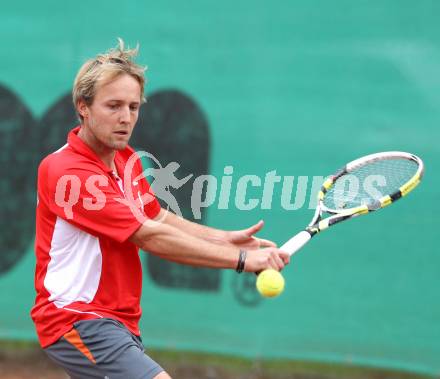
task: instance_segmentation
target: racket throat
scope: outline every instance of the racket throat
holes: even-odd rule
[[[310,234],[310,237],[312,237],[320,232],[322,230],[317,226],[310,226],[308,227],[307,227],[305,231]]]

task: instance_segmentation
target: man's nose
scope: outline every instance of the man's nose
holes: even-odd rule
[[[130,110],[128,106],[123,106],[125,107],[121,107],[119,118],[121,123],[129,123],[130,121]]]

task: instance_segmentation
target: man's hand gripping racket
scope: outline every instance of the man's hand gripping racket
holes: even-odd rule
[[[411,192],[421,181],[424,171],[424,165],[421,159],[413,154],[393,151],[373,154],[354,160],[325,180],[318,194],[317,208],[311,221],[305,230],[298,233],[281,246],[280,250],[287,252],[292,256],[297,252],[314,236],[320,232],[336,224],[354,217],[382,209]]]

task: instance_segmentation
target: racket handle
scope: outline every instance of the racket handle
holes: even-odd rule
[[[309,232],[305,231],[301,231],[282,245],[279,249],[286,252],[291,256],[293,255],[299,250],[311,239],[311,235]]]

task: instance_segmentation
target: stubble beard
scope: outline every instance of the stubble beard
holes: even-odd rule
[[[117,141],[113,139],[113,135],[112,134],[107,138],[102,139],[94,132],[95,130],[100,128],[99,125],[96,127],[97,123],[95,123],[94,119],[90,117],[89,122],[89,127],[93,134],[96,139],[103,145],[107,148],[113,150],[123,150],[127,147],[129,138],[125,141]],[[131,138],[131,133],[130,136]]]

